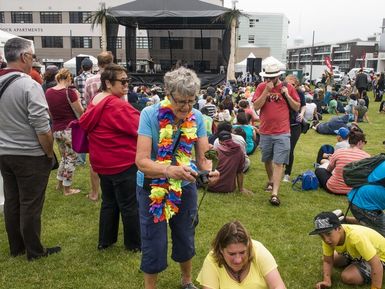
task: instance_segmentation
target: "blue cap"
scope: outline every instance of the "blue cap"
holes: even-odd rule
[[[334,131],[335,134],[340,136],[344,139],[347,139],[350,131],[348,131],[350,130],[344,127],[342,127],[340,128],[339,129]]]

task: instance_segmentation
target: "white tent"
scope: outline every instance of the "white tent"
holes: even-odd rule
[[[270,56],[262,60],[262,69],[266,67],[266,65],[275,64],[277,64],[281,70],[286,70],[286,65],[281,62],[272,56]]]
[[[240,62],[235,64],[235,72],[241,72],[245,74],[246,73],[247,65],[247,59],[250,58],[256,58],[254,54],[251,52],[245,59]]]
[[[92,61],[93,65],[93,70],[98,70],[97,61],[97,60],[94,56],[82,54],[80,54],[71,59],[65,62],[64,61],[63,67],[66,68],[70,70],[72,74],[76,75],[77,74],[76,69],[76,57],[87,57]]]
[[[21,37],[11,34],[0,29],[0,56],[4,58],[4,46],[7,40],[17,37],[21,38]]]

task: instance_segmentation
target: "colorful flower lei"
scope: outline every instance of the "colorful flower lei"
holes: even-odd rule
[[[182,180],[162,178],[158,178],[152,180],[150,198],[151,200],[149,212],[153,214],[155,223],[166,220],[168,222],[171,217],[176,214],[179,210],[178,206],[181,202],[182,188]],[[173,128],[175,116],[172,110],[170,101],[167,98],[160,103],[158,118],[160,128],[158,148],[158,151],[155,162],[163,164],[170,165],[173,157]],[[180,137],[179,144],[175,152],[175,158],[177,166],[185,165],[189,166],[196,171],[197,169],[191,158],[192,149],[195,141],[197,140],[197,128],[195,114],[191,111],[180,125]]]

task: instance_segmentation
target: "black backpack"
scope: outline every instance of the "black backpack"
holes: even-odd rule
[[[385,153],[380,154],[373,157],[367,158],[347,164],[343,169],[343,178],[346,185],[352,187],[358,187],[362,186],[366,184],[377,184],[385,186],[385,170],[383,176],[379,179],[374,182],[370,182],[368,179],[369,175],[373,172],[376,167],[385,161]]]

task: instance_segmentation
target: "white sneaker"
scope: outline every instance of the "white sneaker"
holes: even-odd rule
[[[343,215],[343,213],[341,209],[337,209],[331,212],[333,213],[338,217],[344,216]]]
[[[290,175],[286,175],[288,174],[284,175],[284,176],[282,181],[285,182],[290,182]]]

